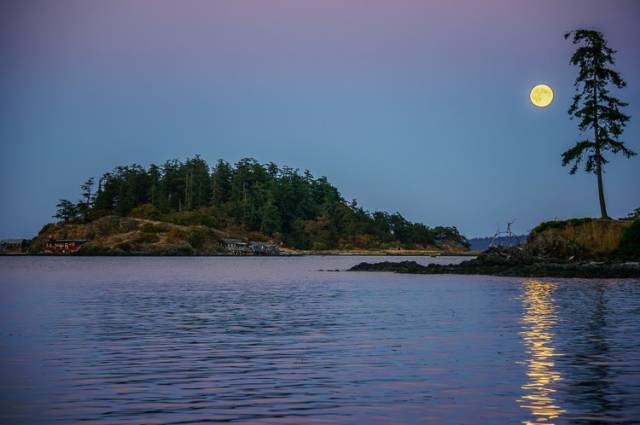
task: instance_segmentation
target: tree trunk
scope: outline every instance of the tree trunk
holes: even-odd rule
[[[596,170],[598,190],[600,210],[602,219],[609,219],[610,217],[608,216],[604,194],[603,183],[601,162],[600,153],[600,149],[598,144],[596,144]]]
[[[594,134],[595,156],[595,162],[598,190],[600,210],[602,219],[608,219],[609,217],[607,213],[603,187],[602,168],[602,160],[599,139],[598,94],[598,86],[596,70],[594,68]]]

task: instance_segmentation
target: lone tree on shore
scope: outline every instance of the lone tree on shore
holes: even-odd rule
[[[637,154],[628,148],[618,139],[630,118],[619,110],[628,105],[610,94],[608,87],[612,85],[619,89],[625,87],[626,83],[618,72],[613,69],[615,50],[609,47],[601,32],[591,30],[579,29],[565,34],[565,40],[572,36],[572,44],[579,46],[570,59],[571,64],[579,67],[579,72],[575,82],[576,93],[568,112],[572,119],[577,117],[579,130],[583,132],[593,129],[593,139],[586,138],[562,154],[562,166],[571,165],[570,174],[575,174],[584,156],[586,156],[585,171],[596,174],[600,208],[602,218],[609,218],[606,207],[603,184],[603,167],[609,162],[603,155],[607,150],[614,154],[620,152],[628,158]]]

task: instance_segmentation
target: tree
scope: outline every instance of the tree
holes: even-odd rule
[[[116,191],[116,186],[114,176],[110,173],[106,173],[99,179],[99,186],[94,198],[94,209],[101,211],[109,212],[113,210],[115,205]]]
[[[211,199],[211,181],[209,173],[209,165],[198,154],[194,158],[188,159],[184,165],[185,173],[185,209],[190,210],[210,205]]]
[[[161,168],[155,164],[151,164],[148,171],[149,180],[150,184],[148,197],[150,201],[159,211],[164,212],[168,211],[168,197],[162,182],[163,177]]]
[[[221,206],[229,200],[231,191],[231,182],[233,170],[229,164],[225,160],[220,159],[214,169],[212,176],[212,197],[213,205]]]
[[[82,199],[77,205],[78,212],[82,217],[83,221],[87,221],[89,213],[93,207],[94,199],[93,193],[94,179],[95,178],[91,177],[81,185],[82,195]]]
[[[92,206],[93,199],[92,195],[94,183],[94,179],[95,178],[91,177],[81,185],[82,195],[83,199],[83,203],[90,207]]]
[[[57,211],[54,217],[65,222],[72,222],[78,218],[78,206],[72,202],[68,200],[64,199],[60,199],[57,205],[56,204]]]
[[[269,196],[266,202],[262,207],[261,212],[261,218],[260,231],[266,234],[271,235],[281,230],[281,222],[280,213],[273,198],[273,196]]]
[[[614,154],[620,152],[628,158],[637,154],[628,148],[618,139],[630,118],[619,110],[628,105],[609,93],[610,84],[619,89],[627,86],[620,74],[611,67],[615,64],[614,55],[616,51],[609,47],[601,32],[590,30],[581,29],[564,34],[566,39],[572,36],[572,44],[579,46],[570,59],[571,64],[579,67],[579,72],[574,84],[576,92],[568,112],[572,119],[577,117],[579,130],[583,132],[593,130],[593,138],[586,138],[562,154],[562,166],[572,163],[570,174],[575,174],[585,155],[585,172],[596,174],[600,209],[602,218],[609,218],[606,207],[603,184],[604,165],[609,162],[604,156],[604,152],[609,151]]]

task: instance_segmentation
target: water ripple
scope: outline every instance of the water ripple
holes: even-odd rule
[[[517,423],[633,423],[640,415],[640,282],[631,280],[590,281],[570,280],[530,280],[468,276],[414,276],[383,273],[324,273],[317,270],[344,269],[367,258],[308,257],[304,258],[0,258],[0,422],[11,424],[56,423],[116,424],[267,423],[359,424],[414,423],[512,424]]]

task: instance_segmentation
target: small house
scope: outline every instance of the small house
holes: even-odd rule
[[[25,239],[5,239],[0,241],[0,253],[7,254],[12,254],[25,253],[29,245],[29,241]]]
[[[45,245],[45,252],[51,254],[68,254],[77,252],[83,244],[87,242],[87,240],[81,239],[49,239]]]
[[[279,247],[274,244],[266,242],[252,242],[250,245],[251,252],[255,255],[279,255]]]
[[[223,239],[225,250],[229,253],[233,255],[243,255],[249,253],[249,247],[248,243],[237,239]]]

